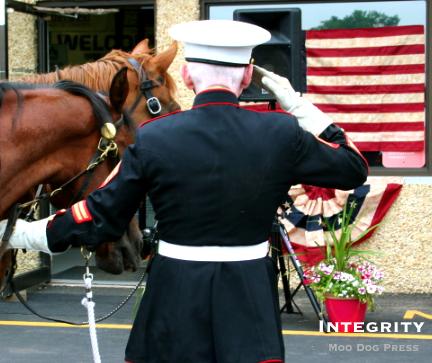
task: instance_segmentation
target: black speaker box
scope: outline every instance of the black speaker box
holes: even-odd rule
[[[271,39],[266,43],[255,47],[252,54],[255,64],[265,68],[289,79],[294,89],[300,92],[304,92],[306,88],[305,68],[304,35],[301,29],[301,10],[298,8],[268,8],[264,9],[247,9],[235,10],[233,14],[234,20],[255,24],[267,30],[271,33]],[[240,96],[240,100],[245,101],[259,102],[264,101],[274,101],[274,97],[253,82]]]

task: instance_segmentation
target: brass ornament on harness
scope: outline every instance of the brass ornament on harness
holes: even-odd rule
[[[115,137],[117,132],[116,126],[112,123],[110,122],[106,122],[102,127],[100,131],[103,138],[107,139],[108,140],[114,140]]]

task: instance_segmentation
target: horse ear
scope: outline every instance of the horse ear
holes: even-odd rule
[[[109,96],[110,102],[112,106],[116,112],[121,112],[124,103],[128,95],[129,91],[129,84],[127,76],[127,72],[128,68],[124,67],[117,72],[113,78],[110,88]]]
[[[150,59],[150,62],[158,69],[160,73],[164,73],[166,72],[173,61],[177,53],[178,47],[177,43],[175,40],[170,46],[168,49],[163,52],[156,55]]]
[[[134,47],[134,48],[131,53],[131,55],[139,55],[148,54],[152,52],[152,51],[149,47],[149,39],[145,39],[141,41]]]

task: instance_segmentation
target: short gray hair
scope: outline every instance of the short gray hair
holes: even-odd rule
[[[219,85],[225,86],[236,92],[239,90],[245,71],[245,67],[234,67],[202,63],[190,62],[187,65],[190,76],[197,91],[202,90],[210,86]]]

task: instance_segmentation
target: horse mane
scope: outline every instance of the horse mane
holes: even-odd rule
[[[140,61],[141,66],[147,60],[151,58],[153,52],[149,53],[133,55],[121,50],[113,50],[103,57],[93,62],[86,63],[81,65],[72,65],[68,66],[63,69],[44,74],[40,74],[24,78],[23,80],[29,82],[54,83],[63,80],[71,79],[76,82],[81,83],[92,89],[102,91],[109,91],[111,85],[111,81],[118,70],[124,66],[131,70],[135,70],[128,60],[128,58],[134,58]],[[166,71],[165,75],[166,85],[172,97],[175,93],[176,89],[175,83],[171,76]]]
[[[93,112],[97,120],[100,128],[104,123],[109,122],[113,122],[112,117],[107,104],[102,97],[85,86],[76,82],[71,81],[67,80],[57,81],[51,88],[59,89],[74,95],[84,97],[88,99],[92,107]]]
[[[64,80],[51,84],[38,84],[19,82],[0,82],[0,108],[4,100],[5,93],[9,91],[14,92],[17,98],[17,114],[15,114],[12,120],[12,124],[15,125],[24,100],[24,95],[19,91],[23,90],[42,89],[57,89],[62,90],[68,93],[86,98],[90,103],[94,114],[97,120],[99,127],[102,127],[105,122],[112,122],[112,117],[107,104],[102,97],[97,94],[84,85],[75,82]],[[125,122],[129,127],[132,122],[130,118],[126,115]]]

